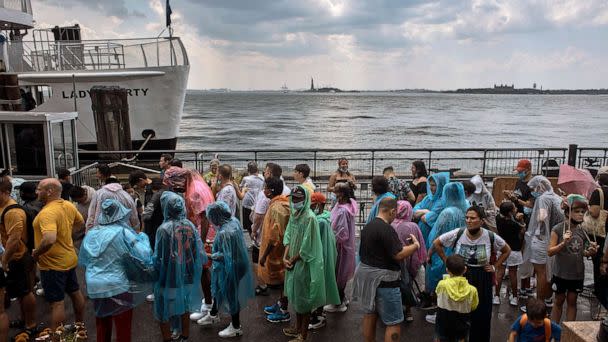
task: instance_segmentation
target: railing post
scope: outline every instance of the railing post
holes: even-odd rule
[[[257,165],[258,159],[257,155],[258,157],[258,153],[256,150],[254,153],[254,160],[256,163]]]
[[[482,171],[482,178],[484,178],[486,173],[486,162],[487,154],[487,150],[484,150],[483,160]]]
[[[371,175],[372,179],[374,177],[375,161],[375,151],[372,150],[372,156],[371,160],[372,160],[371,171]]]
[[[313,175],[315,182],[317,179],[317,151],[314,151],[314,160],[313,171]]]
[[[578,150],[578,145],[576,144],[570,144],[568,148],[568,165],[575,167],[576,167],[577,154]]]
[[[432,166],[432,152],[430,149],[428,152],[428,163],[427,170],[429,170]]]

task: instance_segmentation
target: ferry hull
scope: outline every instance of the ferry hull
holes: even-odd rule
[[[74,111],[75,107],[79,114],[77,128],[78,144],[80,148],[96,150],[97,142],[95,124],[89,91],[94,86],[117,86],[127,89],[128,96],[130,129],[134,149],[139,148],[144,140],[143,131],[152,130],[156,136],[146,145],[146,149],[175,149],[184,105],[189,69],[189,65],[148,68],[94,71],[77,71],[26,73],[20,74],[20,85],[24,86],[33,85],[49,85],[52,90],[52,96],[34,110],[37,111]]]

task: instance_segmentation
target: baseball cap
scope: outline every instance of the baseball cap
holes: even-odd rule
[[[531,164],[530,160],[526,159],[522,159],[518,161],[517,165],[514,169],[514,171],[520,172],[525,170],[527,169],[531,169]]]

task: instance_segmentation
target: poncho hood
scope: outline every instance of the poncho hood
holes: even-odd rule
[[[430,176],[427,185],[427,197],[432,200],[435,201],[442,198],[443,194],[443,190],[445,186],[450,180],[450,174],[447,172],[439,172],[441,173],[436,173]],[[436,191],[433,193],[431,190],[430,180],[433,180],[436,184]]]
[[[171,220],[182,220],[186,218],[186,213],[185,202],[183,198],[175,193],[170,191],[165,191],[161,196],[161,206],[164,217],[164,221]]]
[[[463,301],[468,299],[474,287],[470,286],[466,278],[462,276],[457,276],[453,277],[446,277],[443,281],[442,288],[452,300],[458,302]]]
[[[468,206],[464,190],[462,183],[458,182],[450,182],[444,186],[443,191],[443,198],[445,202],[445,207],[456,207],[462,210],[463,212],[467,210]]]
[[[221,200],[211,204],[207,208],[207,216],[211,223],[220,229],[222,225],[229,221],[232,217],[230,208],[226,203]]]
[[[99,257],[108,247],[116,236],[121,233],[124,228],[130,229],[128,221],[131,210],[125,207],[119,202],[113,199],[105,199],[102,204],[102,210],[98,219],[99,224],[87,232],[87,237],[83,242],[81,248],[85,249],[93,257]]]
[[[112,183],[110,184],[105,185],[104,184],[103,189],[113,192],[123,191],[122,186],[122,185],[118,183]]]
[[[550,181],[545,177],[541,175],[536,175],[538,176],[533,177],[527,184],[529,188],[536,192],[543,194],[547,192],[548,193],[553,193],[553,188]]]
[[[478,175],[473,176],[470,181],[475,185],[475,189],[474,193],[477,194],[481,194],[484,190],[485,189],[487,190],[484,183],[482,178]]]
[[[397,212],[395,220],[398,224],[402,222],[410,222],[412,221],[413,213],[413,209],[411,205],[408,201],[401,200],[397,202]]]

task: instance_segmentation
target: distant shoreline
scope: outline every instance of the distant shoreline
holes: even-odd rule
[[[529,88],[467,88],[452,90],[405,89],[387,90],[342,90],[338,88],[327,88],[315,89],[314,91],[302,89],[303,90],[291,90],[287,92],[279,90],[234,90],[224,88],[220,89],[189,89],[188,92],[195,93],[214,93],[249,92],[253,93],[257,92],[290,93],[314,94],[321,93],[430,93],[453,94],[482,94],[505,95],[608,95],[608,88],[596,89],[551,89],[544,90]]]

